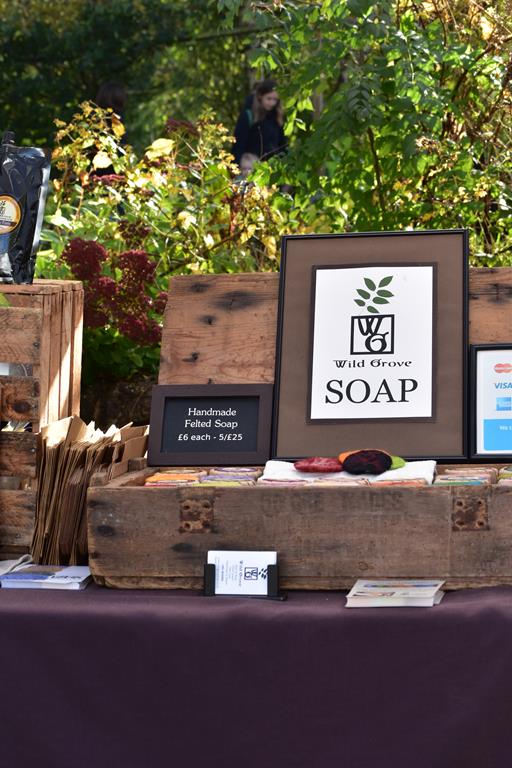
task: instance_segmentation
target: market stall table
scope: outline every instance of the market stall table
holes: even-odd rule
[[[286,602],[244,598],[206,598],[191,592],[106,590],[93,585],[83,592],[0,589],[2,675],[0,765],[46,768],[156,768],[160,766],[278,768],[501,768],[509,764],[512,745],[512,588],[476,589],[447,594],[440,606],[428,609],[345,609],[343,593],[290,593]]]

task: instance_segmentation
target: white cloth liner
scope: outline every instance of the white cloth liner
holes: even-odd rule
[[[430,486],[433,481],[437,461],[430,460],[407,462],[405,466],[401,468],[387,471],[379,475],[354,475],[347,472],[321,473],[310,473],[300,472],[294,468],[294,463],[276,460],[268,460],[260,480],[300,480],[310,482],[320,479],[338,479],[342,478],[353,479],[366,479],[371,483],[376,483],[385,480],[397,480],[424,479]]]

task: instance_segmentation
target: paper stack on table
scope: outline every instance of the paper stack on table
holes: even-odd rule
[[[91,579],[91,573],[89,567],[85,566],[64,567],[56,566],[27,565],[0,577],[0,587],[5,588],[83,590]]]
[[[96,429],[93,422],[87,425],[75,415],[53,423],[41,429],[41,453],[35,529],[32,547],[32,555],[35,561],[41,563],[57,563],[75,565],[87,560],[86,495],[93,474],[100,470],[108,480],[121,472],[120,468],[127,471],[129,459],[144,455],[147,441],[147,427],[133,427],[129,425],[120,429],[112,425],[107,432]]]
[[[441,590],[444,580],[414,579],[358,579],[347,596],[346,608],[359,607],[431,607],[438,604],[445,594]]]

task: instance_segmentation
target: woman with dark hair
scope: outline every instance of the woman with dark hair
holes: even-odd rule
[[[275,154],[286,150],[287,144],[283,129],[284,117],[277,90],[276,82],[272,80],[264,80],[256,85],[254,94],[249,97],[239,117],[235,130],[235,143],[233,149],[235,160],[239,165],[243,154],[249,153],[263,160]]]
[[[101,84],[97,92],[95,99],[96,104],[103,109],[111,108],[119,117],[124,118],[124,112],[126,104],[126,92],[122,84],[114,81],[109,81]]]

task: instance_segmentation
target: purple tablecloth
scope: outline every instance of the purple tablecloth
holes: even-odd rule
[[[191,593],[171,592],[114,591],[92,587],[81,593],[0,589],[1,675],[0,768],[201,768],[453,768],[507,768],[512,762],[512,588],[482,589],[448,594],[440,606],[429,609],[346,610],[341,593],[291,593],[286,603],[233,598],[205,598]]]

